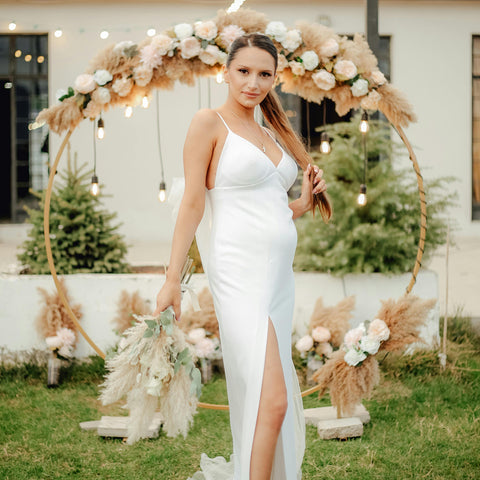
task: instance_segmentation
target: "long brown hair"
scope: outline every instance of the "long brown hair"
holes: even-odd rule
[[[302,170],[306,170],[312,159],[306,150],[304,144],[293,129],[285,112],[273,88],[261,103],[260,106],[265,119],[272,128],[277,132],[286,148],[296,161]],[[274,58],[276,72],[278,61],[278,55],[277,50],[271,39],[267,36],[259,33],[253,33],[238,37],[232,44],[226,63],[227,69],[239,50],[246,47],[256,47],[266,51]],[[312,211],[314,215],[317,205],[325,223],[328,223],[332,215],[332,207],[326,191],[318,194],[314,194],[312,200]]]

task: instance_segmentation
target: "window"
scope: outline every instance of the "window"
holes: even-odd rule
[[[480,220],[480,35],[474,35],[472,40],[472,220]]]
[[[35,199],[28,189],[41,190],[45,188],[48,177],[48,149],[47,128],[32,129],[35,118],[42,109],[48,106],[48,35],[0,35],[0,109],[1,113],[0,140],[2,147],[2,153],[0,157],[0,221],[21,222],[27,216],[23,206],[33,206]]]

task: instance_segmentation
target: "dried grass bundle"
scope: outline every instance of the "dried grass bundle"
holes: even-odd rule
[[[147,302],[142,298],[138,290],[131,294],[124,290],[123,290],[120,295],[117,305],[117,315],[112,320],[118,333],[121,334],[127,329],[137,322],[133,316],[134,315],[147,315],[151,310]]]
[[[349,328],[349,320],[353,317],[352,313],[355,303],[355,296],[351,296],[341,300],[337,305],[330,307],[325,307],[323,303],[322,297],[319,297],[316,302],[310,321],[309,327],[311,332],[316,327],[321,326],[328,329],[331,334],[331,338],[330,342],[333,347],[340,347],[343,341],[344,336]]]
[[[137,324],[125,331],[118,354],[106,361],[106,367],[109,372],[101,386],[102,390],[99,398],[104,406],[113,403],[127,395],[126,407],[130,413],[127,429],[128,433],[127,444],[133,444],[145,434],[158,406],[161,415],[164,420],[164,427],[168,436],[175,436],[181,433],[185,437],[193,420],[197,405],[197,397],[191,389],[192,383],[184,362],[176,373],[173,366],[181,354],[187,347],[184,334],[173,322],[171,336],[162,327],[158,335],[144,336],[148,328],[144,320],[150,321],[155,318],[150,316],[139,317]],[[193,367],[191,360],[189,366]]]
[[[246,8],[242,8],[235,12],[227,13],[226,10],[219,10],[215,19],[214,19],[219,31],[228,25],[236,25],[241,26],[246,33],[252,33],[264,31],[268,23],[268,21],[265,14]]]
[[[196,311],[191,308],[189,310],[182,314],[179,325],[185,333],[195,328],[203,328],[214,336],[219,338],[219,328],[214,306],[213,302],[213,298],[208,288],[206,286],[200,293],[198,297],[200,307],[200,311]]]
[[[62,328],[67,328],[71,330],[75,333],[75,341],[73,345],[74,347],[78,339],[78,336],[75,324],[69,315],[66,308],[61,300],[57,290],[50,294],[44,288],[36,287],[43,298],[43,305],[35,321],[36,328],[40,335],[44,338],[55,336],[57,331]],[[82,318],[81,305],[77,304],[70,307],[78,320]],[[64,279],[60,277],[59,281],[65,296],[69,304],[71,304],[65,284]]]
[[[435,299],[424,300],[414,295],[409,294],[405,294],[397,301],[390,299],[382,302],[382,306],[377,314],[377,318],[382,319],[387,325],[390,330],[390,338],[381,344],[381,349],[385,351],[401,351],[408,345],[417,342],[421,342],[420,336],[420,327],[425,321],[429,312],[438,301]]]
[[[388,120],[395,125],[399,125],[402,127],[407,127],[409,123],[417,121],[417,117],[413,110],[412,106],[405,97],[403,93],[395,87],[389,84],[384,84],[378,88],[378,93],[382,94],[379,103],[379,110],[383,112]]]
[[[321,387],[319,396],[322,396],[328,388],[330,391],[330,397],[332,404],[336,409],[338,418],[344,416],[353,414],[356,405],[360,403],[363,398],[368,398],[379,381],[380,377],[378,363],[374,356],[368,356],[360,366],[350,366],[344,360],[345,351],[341,350],[337,350],[332,356],[325,364],[325,365],[315,372],[312,377]]]

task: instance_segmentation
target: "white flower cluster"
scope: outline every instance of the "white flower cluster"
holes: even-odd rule
[[[67,328],[61,328],[57,331],[55,336],[46,337],[45,341],[48,347],[59,354],[60,356],[68,358],[72,357],[76,338],[75,333],[71,329]]]
[[[197,358],[202,359],[208,359],[212,360],[221,358],[221,353],[220,344],[218,338],[214,337],[208,337],[205,329],[201,328],[196,328],[189,331],[186,338],[189,343],[193,345],[194,349],[194,353]]]
[[[306,359],[306,363],[309,368],[313,370],[318,370],[323,364],[325,359],[330,357],[333,352],[333,348],[329,342],[331,338],[331,334],[329,330],[321,326],[318,326],[312,330],[311,334],[308,334],[302,337],[296,342],[295,347],[301,354],[301,358]]]
[[[390,335],[390,330],[384,321],[377,318],[368,324],[367,328],[363,322],[357,327],[348,331],[345,335],[344,340],[344,348],[346,352],[344,358],[348,365],[355,366],[359,364],[368,357],[366,355],[373,355],[377,353],[380,347],[381,342],[387,340]]]

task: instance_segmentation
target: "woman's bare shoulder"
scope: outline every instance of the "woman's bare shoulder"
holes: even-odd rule
[[[199,109],[192,118],[190,127],[196,131],[203,132],[209,136],[215,134],[215,130],[219,125],[220,120],[218,115],[215,110],[207,108]]]

